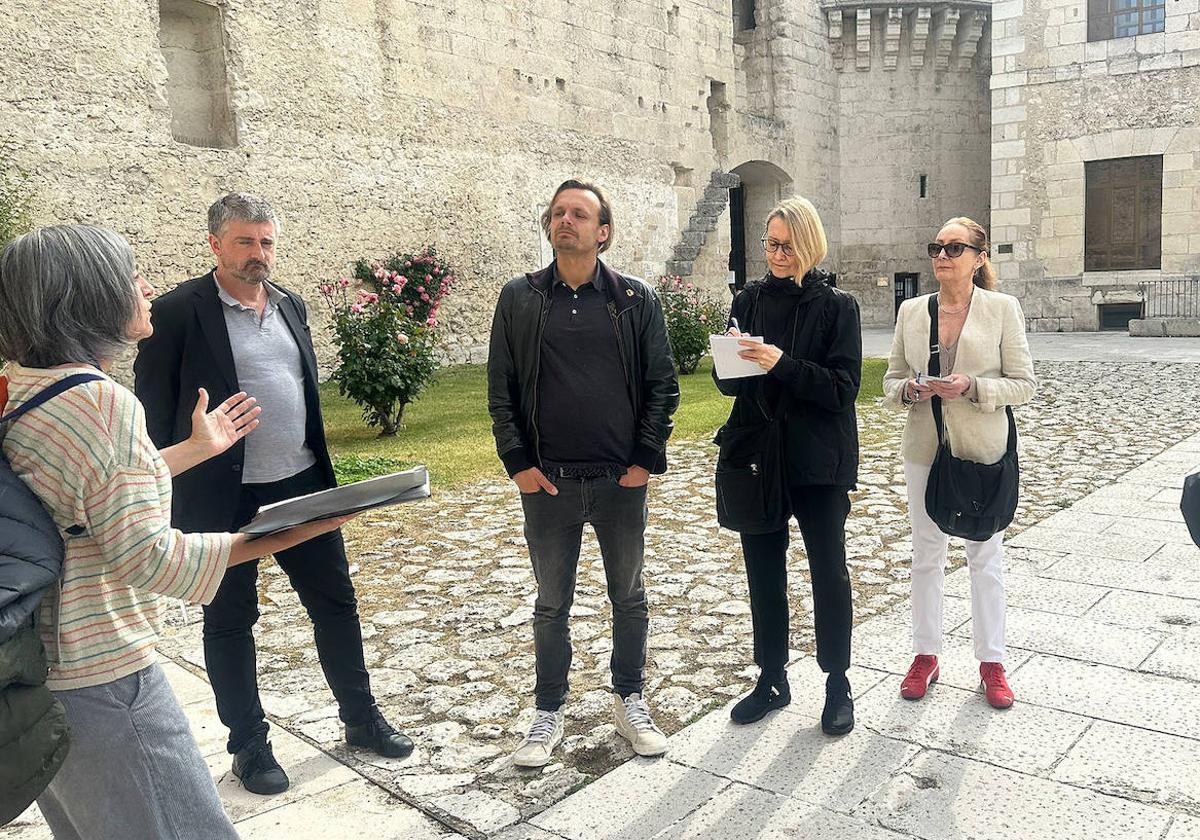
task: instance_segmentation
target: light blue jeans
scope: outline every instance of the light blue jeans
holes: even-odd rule
[[[238,836],[222,806],[212,778],[181,709],[160,667],[153,665],[123,678],[98,686],[54,692],[65,708],[72,735],[69,753],[61,769],[37,802],[57,840],[237,840]]]

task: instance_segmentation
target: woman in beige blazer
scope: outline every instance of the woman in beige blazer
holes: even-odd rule
[[[949,381],[918,384],[917,373],[928,373],[930,326],[929,295],[907,300],[900,308],[884,386],[887,402],[909,412],[902,442],[913,546],[912,595],[914,660],[900,689],[905,699],[919,699],[939,676],[938,655],[941,649],[943,588],[948,539],[926,513],[925,490],[938,441],[930,400],[935,395],[942,399],[944,426],[955,456],[982,463],[995,463],[1005,454],[1008,432],[1006,406],[1023,404],[1033,397],[1036,385],[1022,310],[1017,298],[994,291],[995,275],[988,258],[990,247],[983,227],[963,217],[948,220],[928,248],[937,282],[941,375]],[[1002,532],[983,542],[966,541],[975,650],[988,703],[998,708],[1010,707],[1014,699],[1003,672],[1005,607]]]

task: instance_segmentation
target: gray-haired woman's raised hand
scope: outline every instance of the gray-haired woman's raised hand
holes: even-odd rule
[[[191,418],[191,434],[188,439],[179,444],[160,450],[173,477],[177,476],[200,463],[224,452],[256,428],[262,408],[256,404],[256,399],[243,392],[238,392],[225,400],[212,410],[208,410],[209,396],[205,388],[200,388],[196,405]]]

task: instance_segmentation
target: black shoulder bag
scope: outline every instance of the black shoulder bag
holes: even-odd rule
[[[1019,473],[1016,424],[1011,406],[1006,406],[1008,422],[1007,452],[994,464],[982,464],[956,457],[952,454],[944,424],[941,398],[933,396],[931,403],[939,444],[931,469],[925,495],[926,512],[943,533],[973,541],[985,541],[1011,524],[1015,514],[1019,493]],[[938,337],[938,303],[936,294],[929,299],[930,331],[930,353],[927,373],[932,376],[940,376],[940,347]]]
[[[786,396],[781,396],[776,411],[772,412],[767,405],[760,376],[754,385],[753,401],[761,418],[758,422],[735,424],[728,421],[718,431],[714,441],[719,447],[715,476],[717,519],[722,527],[745,534],[771,533],[787,527],[791,509],[784,468],[784,449],[783,434],[786,411]],[[789,354],[794,352],[801,304],[797,303],[793,316]],[[820,308],[809,302],[805,325],[806,331]],[[751,334],[761,310],[756,300],[754,315],[749,319]]]

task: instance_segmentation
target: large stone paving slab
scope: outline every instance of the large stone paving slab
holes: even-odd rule
[[[1053,778],[1079,786],[1114,794],[1129,799],[1168,806],[1200,815],[1200,788],[1197,784],[1197,773],[1200,768],[1200,741],[1136,728],[1098,721],[1069,751],[1053,773]]]
[[[928,840],[1059,840],[1113,840],[1119,838],[1150,840],[1163,836],[1172,814],[1146,805],[999,768],[984,763],[933,752],[923,753],[860,810],[859,815],[876,821],[889,828]]]
[[[1084,618],[1010,606],[1006,611],[1005,631],[1007,643],[1017,648],[1124,668],[1136,668],[1157,649],[1165,637],[1160,631],[1119,627]],[[968,622],[954,631],[955,635],[970,638],[972,622]]]
[[[847,814],[916,754],[917,748],[903,742],[881,738],[862,728],[840,738],[830,738],[821,731],[819,719],[785,710],[753,725],[735,725],[725,714],[713,713],[672,740],[670,760],[753,786]]]
[[[978,692],[960,689],[944,684],[934,684],[921,702],[908,701],[899,696],[901,676],[893,675],[856,699],[856,715],[862,726],[882,736],[974,759],[1028,774],[1046,774],[1083,734],[1091,721],[1087,718],[1023,702],[1002,713],[992,709]]]
[[[637,759],[618,768],[587,788],[588,796],[580,799],[568,799],[535,817],[532,824],[570,840],[643,840],[670,826],[730,786],[729,780],[701,771],[693,770],[661,758],[656,760]]]
[[[282,807],[277,807],[238,823],[236,827],[242,840],[329,840],[356,837],[372,840],[430,840],[461,837],[415,809],[398,807],[396,800],[384,790],[361,778],[332,789],[319,796],[311,796]]]
[[[1128,627],[1152,629],[1167,633],[1180,632],[1188,628],[1200,627],[1200,599],[1178,597],[1139,592],[1120,591],[1112,590],[1087,612],[1087,617],[1103,623]]]
[[[1181,546],[1178,552],[1172,551],[1169,546],[1163,546],[1143,564],[1079,554],[1066,554],[1044,572],[1045,576],[1053,579],[1087,583],[1115,589],[1193,599],[1200,599],[1200,565],[1187,555],[1200,556],[1194,546],[1189,549]]]
[[[1200,628],[1189,627],[1167,637],[1141,665],[1139,669],[1144,672],[1180,678],[1200,684]]]
[[[819,838],[823,840],[903,840],[900,836],[871,823],[828,811],[810,804],[745,785],[733,785],[678,823],[654,835],[652,840],[710,840],[714,838],[753,838],[757,840],[792,840],[796,838]]]
[[[1012,572],[1012,563],[1006,563],[1004,578],[1006,604],[1010,607],[1037,610],[1063,615],[1083,616],[1110,591],[1106,588],[1073,582],[1052,580],[1032,574]],[[965,567],[948,574],[945,580],[945,596],[968,600],[970,594],[970,583],[969,572]]]
[[[1117,668],[1044,655],[1036,655],[1016,673],[1021,697],[1026,701],[1103,720],[1190,738],[1200,738],[1200,684],[1149,674],[1140,674]]]

